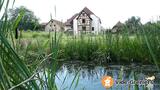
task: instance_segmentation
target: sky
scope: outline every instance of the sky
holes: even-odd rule
[[[53,19],[56,19],[64,22],[76,13],[79,13],[84,7],[88,7],[92,12],[100,18],[102,22],[102,26],[105,28],[111,28],[119,21],[124,22],[129,18],[132,16],[137,16],[141,18],[142,23],[147,23],[145,22],[151,21],[158,20],[160,15],[160,0],[16,0],[14,6],[15,7],[24,6],[29,9],[33,11],[35,15],[39,18],[41,23],[44,22],[48,22],[50,19],[51,13]],[[56,17],[55,14],[55,5],[56,7]]]

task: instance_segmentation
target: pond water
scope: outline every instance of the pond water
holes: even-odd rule
[[[146,77],[151,76],[155,76],[155,78],[153,86],[151,84],[152,89],[155,90],[160,90],[160,83],[159,85],[160,78],[160,74],[155,67],[156,66],[148,65],[139,65],[141,66],[135,65],[96,65],[89,65],[91,64],[84,65],[69,63],[64,63],[57,72],[56,83],[58,90],[107,90],[102,86],[101,81],[102,77],[108,75],[112,77],[114,81],[114,84],[110,90],[135,90],[135,85],[131,84],[132,85],[124,84],[115,84],[115,83],[118,79],[122,81],[126,81],[133,80],[134,76],[137,78],[137,82],[139,80],[145,80]],[[146,90],[146,85],[139,85],[138,88],[140,90]],[[72,84],[74,77],[75,79],[73,85]],[[134,74],[135,72],[135,76]]]

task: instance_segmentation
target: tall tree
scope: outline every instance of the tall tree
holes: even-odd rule
[[[24,14],[17,28],[23,30],[27,30],[28,29],[33,30],[37,27],[35,26],[39,26],[39,20],[34,14],[34,13],[25,7],[23,6],[20,7],[11,9],[10,8],[8,12],[9,18],[9,20],[13,21],[16,20],[16,19],[22,10],[24,13]]]
[[[125,23],[125,24],[128,29],[129,30],[131,31],[129,32],[134,32],[138,30],[138,28],[142,25],[141,20],[139,17],[132,16],[132,17],[128,19]]]

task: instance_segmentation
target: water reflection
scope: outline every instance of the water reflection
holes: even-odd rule
[[[160,74],[157,72],[155,67],[153,66],[147,65],[139,66],[135,66],[134,68],[129,65],[122,66],[120,65],[98,65],[82,64],[78,63],[76,64],[70,63],[66,62],[68,63],[64,63],[57,72],[56,84],[57,84],[59,90],[97,90],[106,90],[101,84],[101,78],[106,75],[112,76],[116,82],[116,80],[123,80],[127,81],[135,78],[138,80],[143,80],[148,76],[155,75],[156,79],[156,82],[160,81]],[[110,89],[113,90],[133,90],[137,87],[134,85],[118,85],[114,84],[114,86]],[[153,90],[160,90],[160,85],[157,83],[155,84],[154,85]],[[74,83],[72,84],[72,82],[75,77],[77,72],[79,76],[78,85],[76,85],[77,79],[78,77],[76,78]],[[140,90],[146,90],[145,85],[139,85],[138,88]],[[72,87],[70,87],[71,85],[72,85]],[[76,89],[75,86],[77,86]],[[79,73],[78,71],[79,69]]]

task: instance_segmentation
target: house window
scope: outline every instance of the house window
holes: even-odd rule
[[[84,25],[82,28],[83,31],[86,31],[86,27]]]
[[[82,19],[82,23],[85,23],[85,19]]]
[[[82,13],[82,16],[85,16],[85,13]]]
[[[92,31],[94,31],[94,27],[92,27]]]

